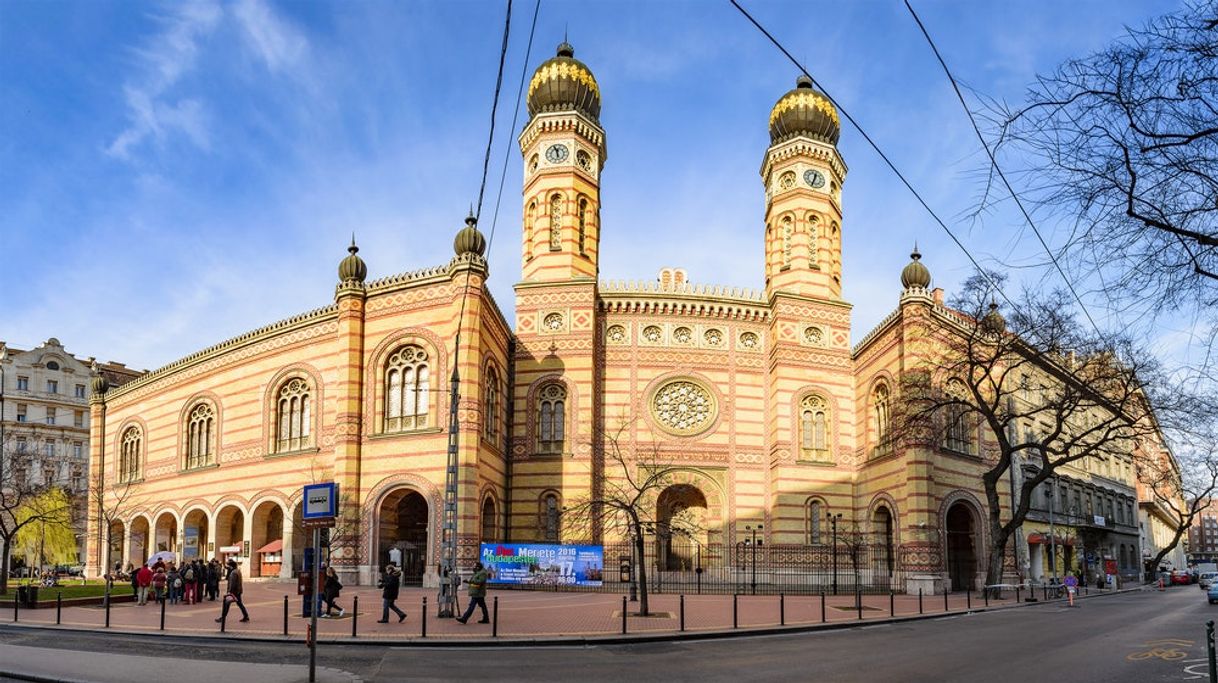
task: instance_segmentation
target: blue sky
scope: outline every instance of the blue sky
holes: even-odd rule
[[[56,335],[72,352],[150,369],[241,332],[332,302],[336,267],[354,231],[372,278],[448,262],[452,238],[477,195],[505,3],[465,2],[26,2],[0,1],[0,253],[0,339],[24,348]],[[600,82],[609,153],[602,181],[602,278],[651,280],[663,265],[684,266],[693,282],[761,287],[763,189],[758,175],[772,103],[794,84],[794,68],[725,1],[576,3],[543,0],[529,71],[552,54],[564,31]],[[1032,237],[1016,217],[999,212],[970,221],[983,155],[943,75],[900,1],[764,2],[744,2],[867,129],[977,256],[1026,263],[1038,258]],[[1142,0],[981,2],[919,0],[915,5],[957,76],[980,93],[1017,103],[1037,72],[1104,46],[1130,25],[1179,6]],[[897,304],[899,274],[916,239],[938,284],[950,290],[970,271],[967,261],[850,127],[838,144],[851,170],[844,188],[844,289],[854,308],[854,338],[859,339]],[[490,258],[492,288],[509,315],[519,268],[521,162],[510,127],[533,3],[517,0],[482,230],[491,229],[506,144],[512,145]],[[1188,330],[1162,329],[1156,334],[1166,352],[1180,352]],[[1021,278],[1052,278],[1029,269]]]

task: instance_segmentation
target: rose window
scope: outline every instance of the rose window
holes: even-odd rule
[[[557,331],[563,329],[563,316],[559,313],[551,313],[544,318],[543,323],[545,329],[552,331]]]
[[[675,340],[677,343],[686,344],[690,343],[692,339],[692,333],[690,329],[685,327],[680,327],[675,330],[673,335]]]
[[[655,393],[652,406],[655,419],[663,428],[676,433],[686,434],[698,432],[708,426],[714,418],[715,410],[715,401],[709,392],[701,386],[693,382],[685,380],[677,380],[664,385]]]
[[[704,337],[706,343],[711,346],[720,346],[722,343],[722,333],[716,329],[706,330]]]
[[[662,335],[661,329],[657,326],[647,326],[643,331],[643,335],[646,340],[651,343],[659,343],[661,339]]]
[[[804,339],[807,343],[818,346],[822,346],[824,343],[824,332],[818,327],[808,327],[804,332]]]
[[[759,344],[759,339],[758,335],[752,332],[746,332],[740,336],[740,340],[741,346],[748,349],[756,348]]]
[[[626,338],[625,328],[620,325],[613,325],[608,329],[606,334],[608,341],[615,343],[623,343]]]

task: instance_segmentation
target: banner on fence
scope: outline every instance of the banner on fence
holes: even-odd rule
[[[507,543],[482,543],[481,548],[481,561],[489,572],[491,583],[524,585],[552,585],[601,586],[604,566],[602,545],[518,544]]]

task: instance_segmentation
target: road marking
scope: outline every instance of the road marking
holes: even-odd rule
[[[1158,639],[1145,642],[1141,645],[1150,649],[1132,652],[1125,658],[1129,661],[1138,661],[1157,658],[1167,661],[1178,661],[1187,657],[1188,653],[1179,648],[1187,648],[1194,644],[1194,641],[1182,639]]]

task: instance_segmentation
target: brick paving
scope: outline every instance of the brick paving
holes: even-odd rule
[[[499,598],[498,635],[501,639],[616,636],[622,633],[622,595],[613,593],[504,591],[490,591],[488,608]],[[379,624],[381,603],[379,591],[371,587],[346,587],[337,602],[348,611],[344,618],[319,619],[319,637],[322,641],[352,638],[354,597],[359,597],[357,639],[416,639],[422,636],[422,602],[428,600],[427,639],[490,639],[491,624],[476,624],[477,615],[466,625],[435,617],[435,589],[403,589],[397,604],[409,617],[401,624],[391,612],[389,624]],[[826,596],[823,616],[820,595],[791,595],[781,599],[776,595],[741,595],[736,598],[736,624],[742,629],[777,627],[783,619],[788,626],[860,621],[852,596]],[[232,636],[284,637],[283,596],[288,596],[288,638],[303,639],[309,620],[301,616],[301,598],[295,594],[295,583],[247,581],[244,598],[252,621],[240,624],[240,611],[231,608],[225,631]],[[685,631],[698,632],[733,630],[733,595],[685,595]],[[192,605],[165,605],[165,631],[177,634],[219,634],[220,600]],[[628,634],[660,634],[680,631],[680,596],[673,594],[650,595],[651,611],[666,614],[649,617],[627,616]],[[131,603],[113,604],[110,610],[111,631],[155,632],[160,629],[161,606],[151,602],[144,607]],[[888,595],[864,595],[863,621],[919,614],[918,596],[894,595],[891,605]],[[104,607],[63,607],[61,625],[72,628],[103,629],[105,620]],[[54,607],[18,611],[20,623],[55,625],[56,613]],[[943,595],[928,595],[922,599],[925,614],[944,613]],[[950,612],[966,611],[969,596],[954,593],[947,598]],[[7,597],[0,604],[0,620],[12,621],[12,606]],[[976,593],[970,598],[973,609],[984,607],[984,598]],[[990,606],[1013,605],[1014,597],[1009,595],[1002,601],[990,601]],[[638,603],[628,603],[630,613],[638,610]],[[460,605],[464,608],[466,596],[462,593]]]

